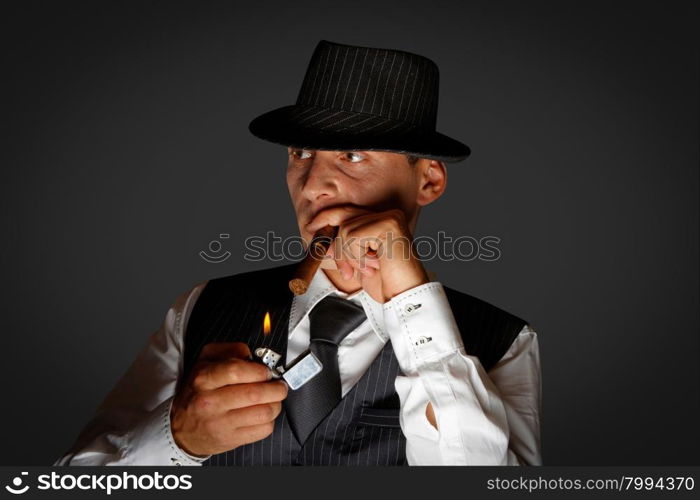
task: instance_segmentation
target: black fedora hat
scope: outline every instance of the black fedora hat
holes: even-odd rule
[[[295,104],[273,110],[256,117],[249,125],[250,132],[259,138],[278,144],[301,148],[328,150],[374,150],[401,153],[448,162],[462,161],[470,154],[469,146],[436,131],[439,82],[439,71],[436,63],[425,57],[405,51],[347,45],[321,40],[313,53]]]

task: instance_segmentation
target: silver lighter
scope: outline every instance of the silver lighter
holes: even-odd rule
[[[260,347],[255,350],[255,355],[260,358],[260,362],[264,364],[270,368],[273,378],[283,378],[292,390],[296,390],[304,385],[315,376],[322,371],[323,365],[313,353],[309,352],[299,358],[293,363],[285,368],[277,365],[282,356],[268,347]]]

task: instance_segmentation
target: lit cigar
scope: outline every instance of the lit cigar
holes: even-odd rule
[[[316,232],[309,245],[308,251],[305,257],[299,264],[296,269],[295,276],[289,283],[289,288],[296,296],[306,292],[312,279],[319,267],[330,246],[337,235],[338,226],[333,226],[327,225]]]

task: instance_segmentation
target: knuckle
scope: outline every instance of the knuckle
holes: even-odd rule
[[[240,383],[241,379],[241,367],[239,363],[235,361],[230,362],[227,367],[226,372],[227,381],[231,384],[235,384]]]
[[[260,405],[256,410],[254,420],[255,418],[256,423],[266,423],[274,419],[274,411],[270,404],[266,404],[264,405]]]
[[[399,227],[404,218],[403,212],[399,209],[391,209],[388,214],[389,214],[389,222],[395,227]]]
[[[261,381],[266,379],[266,373],[267,367],[261,364],[249,362],[240,362],[238,365],[238,377],[239,383],[244,383],[244,379],[251,383],[251,379],[260,379]]]
[[[206,386],[208,378],[208,374],[204,367],[196,370],[193,374],[192,379],[192,386],[196,389],[200,389]]]
[[[192,400],[192,406],[197,414],[207,414],[214,408],[215,404],[212,397],[204,394],[199,393],[194,396]]]
[[[257,403],[261,401],[263,396],[263,392],[261,387],[256,384],[249,384],[245,392],[246,397],[250,403]]]
[[[250,355],[251,353],[250,349],[247,343],[238,341],[237,342],[233,342],[232,345],[236,350],[244,354],[245,355]]]
[[[216,346],[216,344],[214,343],[209,343],[205,345],[204,346],[200,352],[200,358],[203,357],[210,355]]]
[[[256,363],[250,363],[246,366],[248,366],[250,371],[258,378],[262,381],[269,380],[270,369],[266,366],[262,364]]]

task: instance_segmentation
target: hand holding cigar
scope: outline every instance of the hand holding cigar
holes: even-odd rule
[[[294,277],[288,285],[296,296],[305,293],[318,269],[322,265],[331,245],[332,258],[337,267],[333,277],[335,286],[344,291],[355,291],[359,285],[376,301],[382,303],[411,288],[429,282],[429,278],[416,254],[412,250],[412,237],[404,211],[397,209],[372,211],[362,207],[344,205],[327,208],[317,213],[312,221],[306,225],[307,231],[315,231],[306,256],[299,264]],[[342,239],[342,245],[335,244]]]
[[[306,292],[313,277],[317,271],[330,246],[337,235],[338,230],[338,226],[327,225],[316,231],[309,245],[308,251],[305,257],[298,265],[296,271],[295,276],[289,283],[290,290],[296,295],[300,295]]]

